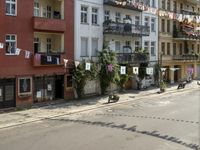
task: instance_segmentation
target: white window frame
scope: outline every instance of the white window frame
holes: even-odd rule
[[[48,5],[47,4],[46,15],[47,18],[52,18],[52,7]]]
[[[115,15],[115,20],[116,22],[120,22],[121,20],[121,13],[120,12],[116,12]]]
[[[122,52],[121,51],[121,45],[120,41],[115,41],[115,51],[118,53]],[[117,47],[118,44],[119,47]],[[119,48],[119,49],[118,50],[118,48]]]
[[[80,17],[81,21],[80,19],[81,24],[88,24],[88,7],[83,5],[81,7],[81,17],[80,15],[81,19]]]
[[[138,25],[139,27],[140,23],[140,16],[135,16],[135,25]]]
[[[92,7],[92,25],[98,25],[98,15],[99,9],[94,7]]]
[[[38,44],[38,52],[37,52],[38,54],[41,50],[41,47],[40,38],[38,37],[34,37],[34,45],[37,44]],[[34,46],[34,50],[35,52],[35,48]]]
[[[144,21],[144,26],[148,27],[149,25],[149,17],[145,16]]]
[[[46,45],[46,49],[47,53],[51,53],[52,49],[52,38],[47,38],[46,41],[47,42]]]
[[[17,36],[13,34],[7,34],[5,38],[6,44],[6,48],[7,48],[7,43],[9,43],[10,50],[8,51],[10,51],[8,54],[7,49],[6,49],[6,55],[16,55],[17,43]],[[10,43],[14,43],[15,47],[14,48],[14,52],[11,51],[11,46],[12,44]],[[12,38],[14,35],[15,39],[13,40]],[[7,39],[7,37],[8,36],[11,38]]]
[[[92,38],[92,42],[91,49],[92,49],[91,56],[95,57],[94,56],[96,57],[98,52],[99,40],[98,38]],[[93,41],[96,41],[97,42],[97,46],[95,50],[94,48]]]
[[[18,95],[21,96],[31,95],[32,93],[32,77],[21,77],[19,78],[18,79]],[[21,93],[20,90],[20,80],[30,80],[30,91]]]
[[[7,5],[8,3],[10,5],[9,9],[9,13],[7,12],[6,13],[6,15],[15,16],[17,16],[17,0],[12,1],[14,0],[5,0],[6,2],[6,11],[7,11]],[[12,12],[12,5],[16,6],[15,7],[14,14]]]
[[[149,41],[144,41],[144,50],[147,52],[149,52]]]
[[[88,51],[88,47],[89,39],[88,37],[81,37],[81,54],[80,52],[81,57],[89,57]],[[86,54],[83,54],[82,47],[83,47],[82,44],[82,40],[85,39],[86,41],[86,45],[87,43],[86,48]]]
[[[135,41],[135,51],[138,51],[140,48],[140,41]],[[136,46],[136,44],[137,44],[137,45]]]
[[[155,41],[151,41],[151,56],[156,56],[156,42]]]
[[[110,18],[110,11],[109,10],[105,10],[104,13],[104,21],[111,19]]]
[[[151,32],[156,32],[156,28],[155,30],[156,26],[156,18],[151,18]]]
[[[35,17],[39,17],[40,15],[40,7],[39,9],[40,5],[38,0],[34,0],[34,15]]]

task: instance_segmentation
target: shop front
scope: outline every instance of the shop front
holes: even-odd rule
[[[34,103],[46,101],[58,100],[59,99],[64,99],[64,75],[55,75],[53,76],[48,76],[34,77]]]

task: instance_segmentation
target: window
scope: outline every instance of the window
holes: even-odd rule
[[[115,17],[116,22],[120,22],[121,20],[121,14],[118,12],[116,12]]]
[[[98,38],[92,38],[92,56],[97,56],[98,48]]]
[[[167,0],[167,10],[171,11],[169,10],[171,10],[170,7],[170,0]]]
[[[51,9],[52,11],[51,6],[47,6],[47,18],[51,18],[52,14],[51,16],[52,12]]]
[[[156,7],[155,4],[155,0],[152,0],[152,7],[155,8]]]
[[[150,0],[146,0],[145,3],[146,6],[150,6]]]
[[[104,12],[104,21],[111,19],[110,18],[110,11],[106,10]]]
[[[173,1],[173,11],[176,12],[177,12],[177,5],[176,1]]]
[[[161,8],[164,9],[165,9],[165,0],[162,0],[161,4]]]
[[[131,44],[130,43],[132,42],[128,41],[125,41],[125,46],[130,46]]]
[[[156,19],[155,18],[151,18],[151,32],[155,32],[156,31],[155,26],[156,20],[155,22]]]
[[[194,45],[193,43],[191,48],[192,52],[194,52]]]
[[[140,47],[138,46],[140,46],[140,42],[139,41],[135,41],[135,51],[138,51]]]
[[[167,43],[167,55],[170,55],[170,43]]]
[[[21,95],[31,95],[32,93],[32,78],[30,77],[22,77],[24,78],[20,78],[18,79],[19,85],[18,83],[19,87],[18,86],[19,90],[18,94]]]
[[[183,8],[183,4],[181,2],[180,7],[180,14],[182,12]]]
[[[115,41],[115,51],[119,53],[121,48],[120,41]]]
[[[165,20],[163,18],[161,21],[161,32],[165,32]]]
[[[177,47],[176,49],[176,43],[173,43],[173,55],[177,55],[177,49],[176,51]]]
[[[40,12],[39,11],[39,4],[38,0],[35,0],[34,3],[34,16],[40,17],[39,16]]]
[[[88,23],[88,7],[82,6],[81,7],[81,23]]]
[[[135,16],[135,24],[137,27],[140,23],[140,17],[139,16]]]
[[[167,20],[167,32],[170,33],[170,20]]]
[[[149,17],[145,17],[144,24],[145,26],[149,26]]]
[[[97,25],[98,23],[98,9],[96,8],[92,8],[92,23],[93,25]]]
[[[183,55],[183,45],[184,44],[180,43],[180,55]]]
[[[149,41],[145,41],[144,44],[144,50],[147,52],[149,52]]]
[[[47,53],[51,53],[52,49],[52,39],[51,38],[47,38],[47,46],[46,44],[47,48],[46,46],[47,50]]]
[[[16,36],[14,35],[6,35],[6,54],[8,54],[12,55],[16,53]]]
[[[161,44],[161,50],[163,55],[165,55],[165,43],[163,41]]]
[[[34,52],[36,53],[40,52],[40,39],[38,37],[34,37]]]
[[[17,6],[16,0],[6,0],[6,15],[11,15],[15,16],[16,14],[16,4]]]
[[[88,56],[88,38],[82,37],[81,40],[81,56]]]
[[[156,52],[155,54],[155,44],[156,46],[155,42],[151,42],[151,55],[154,56],[155,56]]]

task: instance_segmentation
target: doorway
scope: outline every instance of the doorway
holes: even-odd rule
[[[15,107],[16,106],[15,93],[15,79],[2,79],[4,80],[0,80],[0,109],[3,108]]]
[[[55,80],[55,98],[58,99],[64,99],[64,75],[56,75]]]

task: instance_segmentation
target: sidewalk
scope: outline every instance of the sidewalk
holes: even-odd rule
[[[16,126],[23,124],[29,123],[42,120],[46,118],[51,118],[60,116],[64,115],[68,115],[88,110],[91,110],[103,107],[107,107],[109,105],[124,103],[124,102],[131,101],[150,95],[156,95],[159,90],[158,88],[150,88],[143,91],[137,91],[131,90],[124,93],[119,94],[120,98],[119,102],[106,104],[108,100],[108,96],[102,96],[84,99],[85,100],[76,100],[68,102],[69,101],[56,104],[50,104],[42,107],[38,106],[35,106],[30,109],[21,111],[17,111],[13,112],[0,114],[0,129]],[[196,89],[200,87],[198,84],[197,86],[197,81],[193,81],[193,82],[186,85],[185,89],[177,90],[177,85],[171,86],[167,88],[165,93],[162,94],[166,94],[173,93],[179,91],[183,91],[192,89]]]

